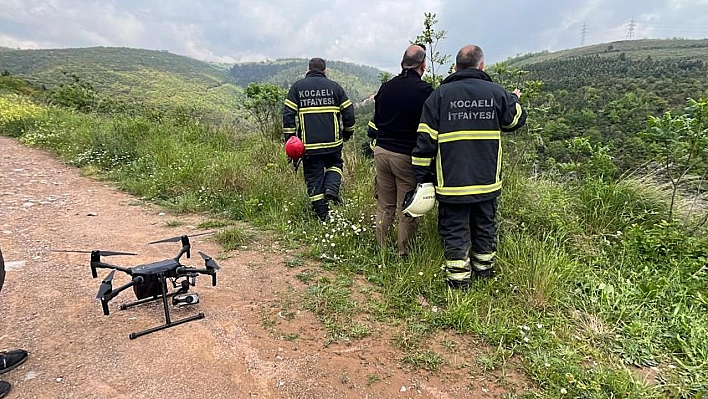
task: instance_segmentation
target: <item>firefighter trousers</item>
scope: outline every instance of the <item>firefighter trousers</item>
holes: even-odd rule
[[[343,163],[341,150],[333,153],[310,155],[303,158],[303,169],[309,197],[314,211],[321,220],[325,220],[329,209],[327,199],[339,199],[339,189],[341,184],[343,171]]]
[[[488,277],[492,275],[497,246],[497,225],[496,221],[497,205],[497,198],[481,202],[463,204],[439,203],[438,227],[444,251],[445,263],[444,267],[446,279],[449,285],[455,288],[464,288],[469,285],[473,273],[480,277]]]

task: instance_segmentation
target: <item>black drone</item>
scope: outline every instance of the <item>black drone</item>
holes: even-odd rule
[[[198,253],[204,261],[204,268],[196,268],[183,265],[179,259],[185,254],[190,258],[191,245],[187,235],[183,235],[148,243],[153,244],[171,242],[181,242],[182,246],[176,257],[133,267],[124,267],[107,263],[101,261],[101,256],[132,255],[137,255],[133,253],[95,250],[91,251],[81,251],[69,250],[57,252],[78,252],[91,254],[90,266],[93,278],[97,277],[97,268],[113,269],[101,283],[96,299],[100,299],[105,316],[110,314],[108,303],[124,290],[132,287],[137,299],[135,302],[120,305],[120,310],[161,299],[164,306],[165,324],[128,335],[131,340],[143,335],[168,328],[191,321],[204,318],[204,313],[200,312],[192,316],[174,321],[170,320],[170,313],[168,303],[168,298],[172,297],[172,305],[180,307],[199,303],[199,296],[195,293],[188,293],[189,287],[196,285],[196,278],[198,274],[211,275],[212,286],[216,286],[216,271],[221,269],[212,258],[200,251]],[[131,281],[117,288],[113,289],[112,282],[116,270],[123,272],[132,277]],[[175,290],[170,292],[167,285],[168,280]],[[211,233],[210,232],[193,235],[194,236]]]

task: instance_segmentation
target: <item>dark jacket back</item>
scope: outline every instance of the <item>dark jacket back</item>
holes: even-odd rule
[[[526,124],[526,112],[519,102],[518,97],[493,82],[485,72],[475,69],[465,69],[450,75],[425,103],[418,130],[419,134],[417,145],[412,154],[413,167],[417,181],[423,181],[428,173],[434,170],[438,200],[442,202],[469,203],[492,199],[500,194],[502,182],[501,165],[502,156],[501,133],[517,130]]]
[[[373,120],[369,122],[368,136],[376,140],[376,145],[390,151],[403,154],[410,155],[416,144],[418,134],[417,130],[424,102],[433,91],[432,86],[421,79],[420,75],[414,70],[405,70],[400,74],[382,85],[375,97],[375,111]]]
[[[335,152],[341,149],[344,139],[348,139],[353,135],[355,121],[354,108],[343,89],[338,83],[327,78],[324,73],[311,71],[307,73],[306,77],[294,83],[291,87],[284,103],[283,120],[283,129],[286,141],[290,136],[297,134],[305,145],[306,153],[312,155]]]

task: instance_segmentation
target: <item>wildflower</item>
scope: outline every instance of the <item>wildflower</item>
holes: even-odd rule
[[[421,276],[423,276],[423,272],[421,270],[418,274]]]
[[[563,388],[561,388],[560,393],[563,394],[567,394],[567,389]]]

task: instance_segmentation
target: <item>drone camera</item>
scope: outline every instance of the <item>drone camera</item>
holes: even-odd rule
[[[195,304],[199,302],[199,298],[198,294],[194,293],[188,293],[190,294],[175,295],[173,298],[173,304],[177,306],[184,306],[191,305]]]

